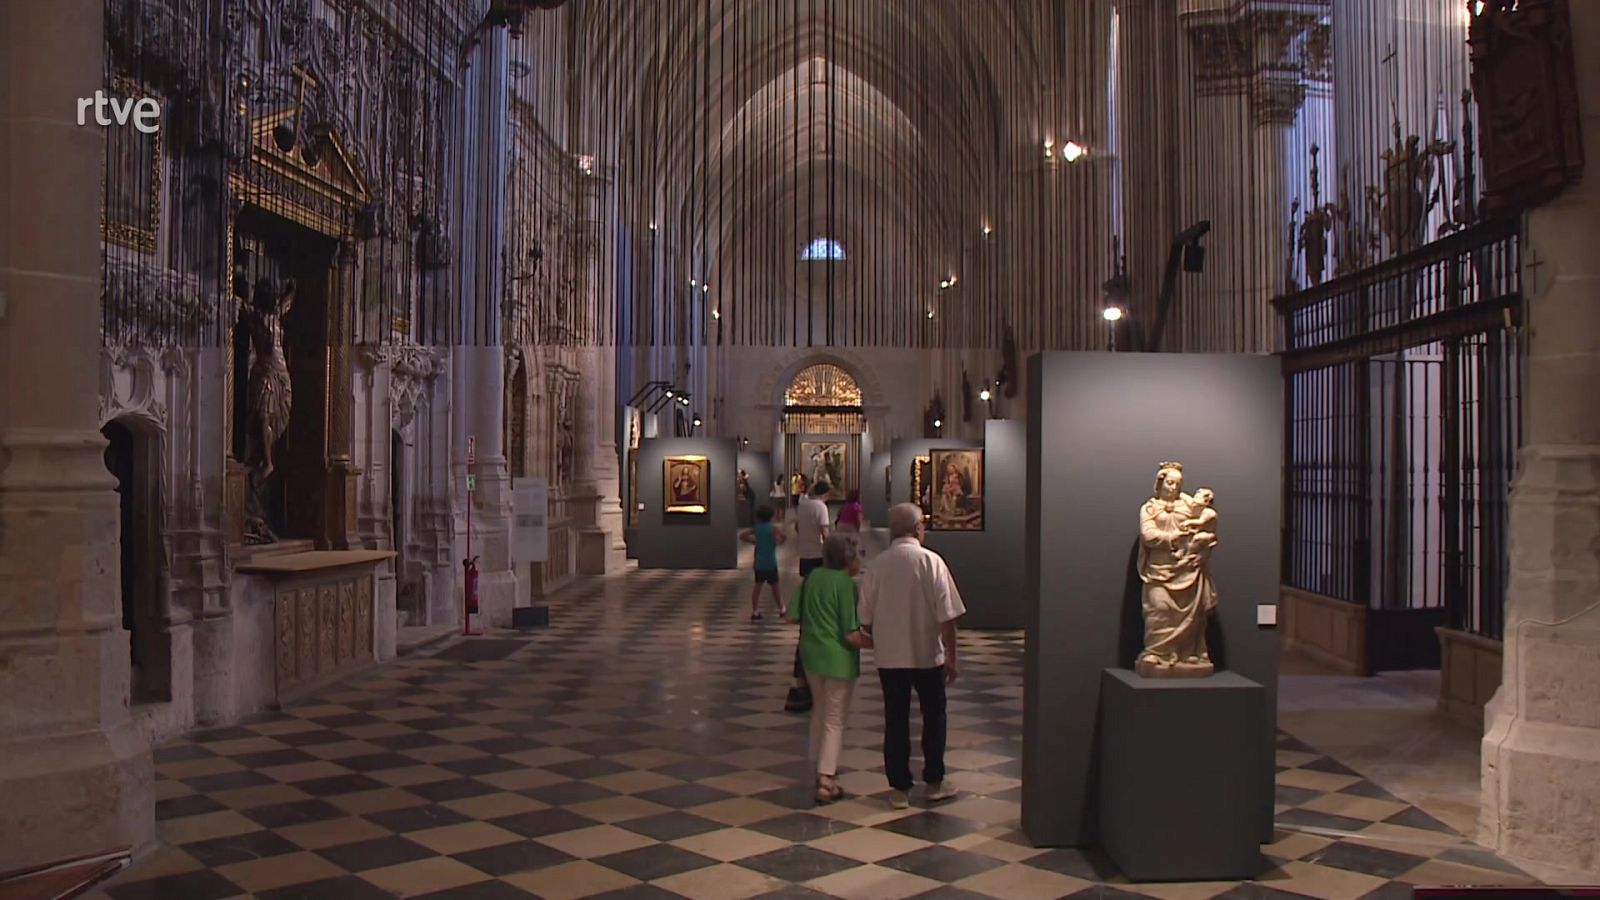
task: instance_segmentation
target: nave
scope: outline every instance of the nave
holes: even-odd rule
[[[1435,818],[1288,734],[1278,735],[1276,842],[1264,847],[1274,866],[1255,883],[1128,884],[1094,851],[1033,849],[1019,831],[1023,642],[1020,632],[962,632],[962,678],[950,689],[949,763],[962,796],[930,809],[914,792],[912,809],[889,810],[881,766],[881,699],[867,658],[851,719],[841,781],[851,798],[830,807],[812,808],[804,716],[781,713],[795,639],[793,626],[748,620],[749,571],[627,571],[565,592],[553,601],[548,630],[449,639],[237,726],[192,734],[156,750],[159,850],[93,896],[123,900],[244,897],[355,900],[393,896],[578,898],[592,897],[1105,898],[1315,897],[1324,900],[1400,897],[1411,883],[1523,884],[1532,881]],[[1285,695],[1310,705],[1326,682],[1285,673]],[[785,559],[784,591],[795,588],[792,560]]]

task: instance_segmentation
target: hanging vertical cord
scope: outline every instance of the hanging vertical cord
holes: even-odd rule
[[[825,15],[825,29],[827,50],[824,61],[824,82],[826,93],[825,147],[826,181],[827,198],[825,216],[827,233],[830,239],[837,239],[838,233],[834,215],[836,161],[834,157],[836,150],[834,125],[835,117],[834,101],[836,90],[833,80],[836,62],[835,53],[836,43],[834,29],[836,24],[833,17],[834,0],[826,0]],[[826,267],[825,297],[826,307],[826,345],[831,346],[835,345],[834,330],[834,273],[836,264],[830,261]]]

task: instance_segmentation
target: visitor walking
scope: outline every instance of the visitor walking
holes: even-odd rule
[[[781,479],[775,479],[769,491],[769,501],[775,512],[775,521],[780,522],[785,521],[788,504],[787,496],[782,485]]]
[[[797,506],[795,522],[796,548],[799,559],[799,573],[803,580],[823,564],[823,545],[830,535],[829,514],[824,498],[832,490],[826,481],[812,485],[810,495],[802,499]],[[799,647],[797,646],[792,673],[793,683],[786,700],[785,710],[791,712],[805,712],[812,708],[813,699],[803,669]]]
[[[835,526],[840,533],[849,537],[856,549],[857,556],[864,558],[860,536],[865,524],[864,508],[860,500],[860,489],[853,489],[848,493],[846,502],[839,508],[835,520]]]
[[[823,548],[823,566],[807,576],[789,606],[789,618],[801,626],[800,651],[804,672],[813,700],[808,757],[814,762],[817,775],[815,801],[820,804],[833,802],[844,795],[836,780],[847,715],[860,669],[860,648],[872,646],[870,638],[861,631],[857,610],[857,587],[852,577],[861,568],[854,544],[840,534],[827,539]]]
[[[966,611],[944,559],[924,546],[923,512],[918,505],[903,502],[889,511],[891,544],[866,567],[860,582],[860,622],[871,638],[884,700],[884,763],[894,809],[907,808],[913,781],[910,765],[909,712],[912,691],[918,696],[922,722],[923,779],[927,786],[927,800],[938,801],[956,796],[956,789],[945,781],[946,686],[958,678],[956,620]]]
[[[751,621],[762,620],[759,603],[763,584],[769,585],[774,602],[781,618],[788,614],[779,593],[779,572],[777,556],[777,546],[786,541],[786,535],[773,526],[774,510],[765,504],[756,511],[756,522],[753,527],[740,533],[741,540],[754,545],[753,564],[754,582],[751,598]]]

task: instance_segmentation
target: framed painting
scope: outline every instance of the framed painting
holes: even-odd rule
[[[848,465],[848,444],[844,441],[812,441],[800,443],[800,453],[804,472],[812,485],[825,480],[832,488],[826,499],[840,502],[846,498],[849,490]]]
[[[671,514],[706,514],[709,509],[709,461],[705,455],[667,456],[663,461],[664,489],[664,512]]]
[[[131,127],[106,128],[106,171],[101,216],[101,236],[108,241],[146,253],[154,253],[156,249],[163,189],[162,130],[147,134]],[[131,101],[153,97],[140,86],[127,78],[115,78],[110,93],[119,101]]]
[[[984,477],[983,449],[964,449],[942,450],[931,450],[932,484],[928,486],[932,508],[929,527],[933,530],[983,530],[984,522],[983,487]]]
[[[931,515],[931,499],[929,491],[931,484],[931,458],[927,455],[921,455],[914,458],[911,466],[910,479],[911,490],[910,495],[910,502],[915,503],[921,507],[925,518]]]

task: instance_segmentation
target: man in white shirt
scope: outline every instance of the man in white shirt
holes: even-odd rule
[[[818,481],[812,488],[809,495],[800,501],[797,510],[795,525],[797,538],[796,547],[799,560],[799,572],[802,578],[823,564],[823,544],[830,535],[830,515],[824,498],[831,492],[831,486],[825,481]]]
[[[831,491],[831,486],[825,481],[819,481],[810,489],[810,494],[799,502],[795,516],[796,545],[799,561],[799,573],[802,579],[823,565],[823,545],[830,535],[830,518],[825,498]],[[786,697],[785,710],[789,712],[809,712],[812,706],[811,694],[797,645],[793,668],[794,683]]]
[[[946,738],[946,686],[958,678],[956,620],[966,611],[944,559],[921,544],[925,533],[921,507],[905,502],[888,511],[892,543],[867,566],[860,582],[860,622],[873,638],[875,659],[883,691],[885,723],[884,760],[894,808],[906,808],[913,782],[910,766],[909,714],[911,692],[917,693],[922,719],[923,778],[931,802],[955,797],[956,789],[945,782],[944,757]]]

